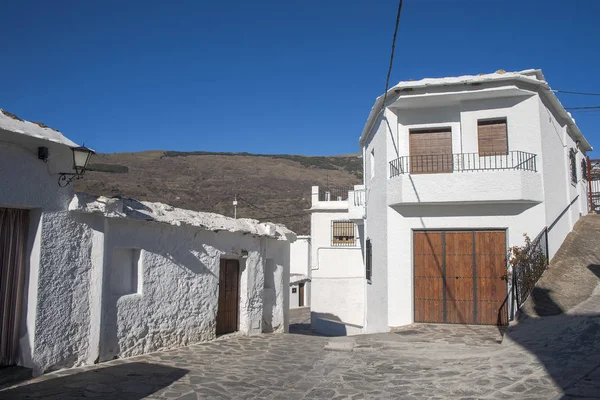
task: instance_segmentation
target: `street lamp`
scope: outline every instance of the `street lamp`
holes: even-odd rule
[[[64,187],[70,184],[72,180],[77,179],[81,179],[85,171],[91,155],[95,153],[94,151],[84,146],[77,147],[71,148],[73,153],[73,168],[75,171],[75,173],[61,173],[59,177],[58,183],[60,187]]]

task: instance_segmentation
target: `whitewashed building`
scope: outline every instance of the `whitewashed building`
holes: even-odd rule
[[[83,171],[74,169],[73,149],[79,147],[59,132],[0,111],[0,367],[16,364],[31,368],[37,373],[151,352],[213,339],[218,335],[233,332],[249,335],[264,332],[284,332],[288,330],[289,286],[289,246],[296,236],[283,226],[246,219],[234,219],[215,214],[178,209],[164,204],[75,194],[67,181]]]
[[[310,307],[310,262],[311,240],[310,236],[297,236],[297,240],[290,245],[290,300],[289,302],[290,308]]]
[[[337,331],[358,332],[379,332],[416,322],[487,324],[506,323],[507,296],[506,253],[508,247],[523,244],[525,232],[532,238],[541,237],[551,258],[580,216],[588,212],[586,175],[583,171],[584,158],[591,146],[550,88],[539,69],[511,73],[501,71],[491,74],[401,82],[376,100],[359,141],[364,159],[364,190],[357,199],[355,191],[345,201],[313,201],[313,247],[318,248],[335,237],[334,219],[355,223],[355,247],[351,249],[336,246],[313,256],[320,275],[333,281],[320,286],[313,270],[312,309],[318,311],[312,316],[331,314],[326,322],[338,315]],[[346,264],[357,265],[349,271]]]

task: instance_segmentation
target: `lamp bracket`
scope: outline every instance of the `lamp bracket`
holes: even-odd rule
[[[58,185],[61,187],[65,187],[69,185],[73,180],[81,179],[83,176],[82,174],[70,173],[61,173],[58,180]]]

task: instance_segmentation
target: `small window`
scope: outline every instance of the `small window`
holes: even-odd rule
[[[576,156],[576,152],[572,147],[569,152],[570,164],[571,182],[575,184],[577,183],[577,177]]]
[[[370,159],[370,176],[372,179],[375,175],[375,153],[374,149],[371,150]]]
[[[478,120],[478,147],[480,156],[504,155],[508,154],[507,125],[506,117],[502,119],[486,120]]]
[[[366,247],[365,252],[365,262],[366,274],[366,278],[370,283],[372,276],[372,247],[371,240],[367,238],[365,246]]]
[[[355,246],[355,225],[353,222],[345,221],[332,221],[332,246]]]

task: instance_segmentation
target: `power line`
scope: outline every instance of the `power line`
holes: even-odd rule
[[[387,97],[387,93],[389,89],[389,82],[393,66],[393,62],[394,58],[397,35],[400,19],[403,0],[400,0],[399,2],[394,32],[391,50],[390,62],[386,79],[386,83],[383,101],[382,106],[382,110],[385,109],[385,105]]]
[[[569,94],[584,95],[593,96],[600,96],[600,93],[582,92],[571,91],[557,90],[553,90],[551,91],[560,93]]]
[[[575,111],[580,110],[593,110],[600,109],[600,106],[587,106],[583,107],[568,107],[564,109],[567,110],[571,110]]]
[[[272,212],[270,212],[260,207],[255,205],[242,197],[238,195],[237,198],[237,199],[242,201],[244,202],[253,208],[269,214],[272,214]]]

